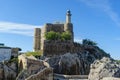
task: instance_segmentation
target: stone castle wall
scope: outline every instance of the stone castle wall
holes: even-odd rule
[[[41,47],[41,29],[39,28],[35,28],[34,31],[34,51],[39,51]]]
[[[45,33],[48,32],[52,31],[61,33],[64,32],[68,31],[72,34],[71,37],[71,41],[74,42],[74,38],[73,25],[71,22],[71,13],[69,9],[66,14],[66,22],[64,23],[56,23],[54,24],[50,23],[46,23],[41,29],[39,28],[35,28],[34,39],[34,51],[45,50],[46,48],[44,50],[44,46],[49,46],[45,44],[44,45],[44,40],[46,40],[45,37]],[[67,43],[65,43],[66,45],[67,47]],[[67,51],[63,50],[61,51],[65,51],[65,52]],[[60,47],[59,45],[58,49]],[[57,47],[57,44],[56,45]],[[69,47],[69,44],[68,45]]]
[[[40,44],[41,48],[42,51],[44,44],[45,46],[44,42],[45,38],[45,33],[48,32],[52,31],[56,32],[60,32],[60,33],[64,32],[64,24],[54,24],[49,23],[45,24],[43,28],[41,30],[41,38],[40,43],[36,43],[39,44]]]
[[[44,29],[45,27],[45,32],[49,32],[52,31],[56,32],[60,32],[60,33],[64,31],[64,24],[55,24],[47,23],[46,25],[45,23]]]
[[[70,53],[68,52],[73,53],[77,53],[83,51],[81,45],[75,43],[71,41],[51,41],[45,40],[44,44],[43,53],[45,56],[59,55],[66,53]]]

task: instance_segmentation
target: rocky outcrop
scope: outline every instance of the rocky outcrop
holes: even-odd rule
[[[110,59],[110,56],[98,47],[96,46],[86,45],[82,45],[81,48],[80,53],[79,50],[75,53],[70,53],[70,52],[62,54],[56,55],[58,54],[51,56],[42,56],[39,60],[32,56],[28,56],[30,57],[24,55],[20,55],[18,58],[19,66],[20,74],[19,72],[17,79],[15,80],[32,80],[37,79],[35,80],[44,79],[49,80],[49,78],[53,78],[51,77],[54,73],[68,75],[88,75],[90,71],[91,74],[90,67],[90,66],[95,60],[99,60],[103,58],[104,57],[109,57]],[[9,64],[9,62],[6,64],[1,64],[0,67],[0,80],[14,80],[16,77],[18,72],[17,68],[18,70],[17,64],[13,62],[14,63],[10,62]],[[116,72],[114,71],[118,71],[118,72],[114,73],[114,74],[116,78],[118,74],[119,76],[119,69],[120,68],[118,68],[113,71]],[[75,45],[78,46],[77,42]],[[104,77],[108,77],[110,76],[106,76]],[[110,62],[109,59],[108,61]],[[112,68],[114,67],[109,67]]]
[[[103,80],[101,79],[106,80],[118,80],[118,79],[113,79],[111,78],[112,79],[106,78],[103,77],[115,77],[119,78],[119,79],[120,80],[120,69],[120,64],[118,64],[115,62],[116,61],[110,58],[105,57],[100,60],[97,60],[92,64],[90,69],[89,80]]]
[[[109,57],[109,55],[104,52],[104,51],[99,48],[95,46],[83,46],[83,50],[81,52],[77,53],[68,53],[61,55],[55,55],[52,57],[47,57],[46,56],[45,61],[47,61],[54,70],[54,72],[58,74],[73,75],[88,75],[90,71],[90,66],[95,60],[100,59],[105,56]]]
[[[49,68],[49,64],[42,60],[37,60],[34,56],[30,56],[20,55],[19,58],[19,66],[23,68],[22,70],[17,77],[17,79],[15,80],[26,80],[24,79],[29,80],[33,80],[33,78],[36,78],[36,80],[40,80],[37,78],[40,77],[42,73],[40,72],[46,68]],[[48,72],[50,71],[46,71],[44,72]]]
[[[3,65],[4,64],[0,63],[0,80],[3,80],[4,76],[4,72]]]
[[[15,80],[17,75],[17,64],[14,62],[8,63],[10,62],[6,62],[4,63],[0,63],[0,80]]]
[[[17,72],[16,72],[11,68],[6,65],[4,65],[4,80],[15,80],[16,76],[17,76]]]

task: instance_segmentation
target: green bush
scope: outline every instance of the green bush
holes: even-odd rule
[[[56,40],[60,39],[60,33],[55,32],[53,31],[49,31],[51,32],[47,32],[45,35],[45,38],[48,40]]]
[[[70,40],[72,35],[71,34],[71,33],[67,31],[68,32],[63,32],[61,35],[61,39],[64,40]]]
[[[9,60],[9,63],[14,62],[18,63],[16,62],[18,62],[18,58],[13,58]]]
[[[50,31],[50,32],[45,33],[45,38],[48,40],[70,40],[71,38],[71,33],[67,31],[68,32],[64,32],[60,34],[59,32]]]

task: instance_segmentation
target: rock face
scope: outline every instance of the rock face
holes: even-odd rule
[[[16,72],[11,68],[5,65],[4,66],[4,80],[15,80],[16,76],[17,76],[17,72]]]
[[[11,63],[4,63],[6,64],[0,63],[0,80],[15,80],[15,79],[17,75],[17,64],[13,62]]]
[[[103,77],[118,77],[119,78],[119,80],[120,80],[120,70],[120,64],[117,64],[114,60],[110,58],[104,57],[104,58],[100,60],[96,60],[91,66],[89,77],[89,80],[103,80],[101,79],[106,80],[118,80],[118,79],[113,79],[111,78],[112,79],[106,78]]]
[[[110,76],[118,77],[120,76],[120,72],[119,67],[112,59],[108,60],[106,59],[98,63],[101,63],[100,65],[97,66],[97,65],[98,64],[93,61],[98,60],[99,60],[103,58],[104,57],[109,57],[110,59],[110,56],[98,47],[96,46],[84,45],[86,46],[81,46],[81,51],[79,52],[74,53],[70,53],[70,52],[62,54],[50,56],[42,56],[39,60],[34,57],[30,56],[29,57],[23,56],[22,55],[18,57],[19,63],[19,70],[21,70],[22,71],[18,74],[17,74],[18,69],[17,64],[13,63],[9,63],[9,62],[6,64],[0,64],[0,80],[15,80],[15,77],[16,79],[17,80],[36,80],[43,80],[41,79],[49,80],[53,80],[48,78],[53,78],[53,73],[68,75],[88,75],[90,72],[89,78],[91,78],[91,80],[95,80],[96,79],[93,75],[97,76],[97,80],[99,80],[98,77],[102,78],[101,77],[101,76],[105,77],[112,77]],[[101,66],[101,64],[106,67],[105,68],[105,70],[103,69],[105,67],[101,67],[97,74],[94,74],[94,68],[93,68],[89,66],[94,62],[96,65],[95,69],[100,66]],[[104,76],[102,75],[108,75],[109,72],[109,76]],[[114,68],[114,70],[111,70],[111,68]],[[108,63],[111,63],[110,66]],[[105,65],[107,64],[107,66],[105,66]],[[90,71],[93,70],[93,72]],[[102,69],[104,70],[103,72]],[[99,76],[97,75],[101,75]],[[16,77],[17,76],[17,79]]]
[[[0,64],[0,80],[2,80],[4,77],[4,73],[3,64]]]
[[[50,75],[48,74],[52,74],[53,71],[52,68],[49,68],[49,64],[42,60],[38,60],[34,57],[33,56],[29,56],[29,57],[24,55],[20,55],[19,57],[20,63],[18,64],[22,64],[19,66],[23,68],[17,77],[16,80],[35,80],[33,79],[38,80],[50,80],[45,78],[46,77]]]
[[[45,58],[45,62],[46,60],[54,70],[55,73],[69,75],[88,75],[90,71],[90,66],[96,59],[100,59],[105,56],[109,57],[109,55],[108,55],[97,47],[89,46],[84,46],[83,50],[81,51],[83,52],[75,53],[68,53],[61,55],[50,57]]]

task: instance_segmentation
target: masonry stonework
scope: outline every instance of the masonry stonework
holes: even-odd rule
[[[71,13],[69,9],[66,14],[66,22],[61,24],[62,23],[57,23],[53,24],[51,23],[47,23],[41,28],[35,28],[34,35],[34,51],[38,51],[42,50],[44,55],[47,55],[50,51],[50,53],[54,52],[54,54],[57,54],[69,52],[74,52],[74,50],[78,48],[74,46],[74,39],[73,24],[71,22]],[[62,33],[68,31],[71,33],[71,40],[65,41],[49,41],[45,39],[45,33],[49,32],[52,31]],[[76,48],[74,49],[72,48]]]
[[[82,51],[83,51],[82,46],[80,44],[74,43],[71,41],[47,41],[47,39],[44,43],[44,46],[43,51],[45,56],[48,56],[59,55],[67,53],[78,53]]]

